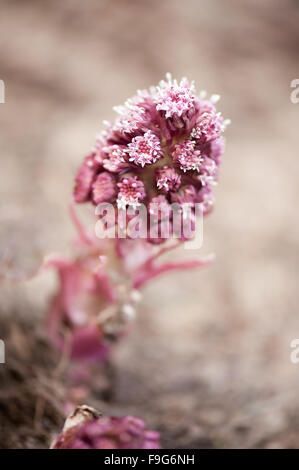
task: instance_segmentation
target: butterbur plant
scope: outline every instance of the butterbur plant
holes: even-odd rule
[[[122,106],[115,108],[119,115],[113,123],[106,122],[107,129],[98,136],[95,146],[83,162],[75,178],[74,199],[76,203],[90,202],[96,206],[109,203],[117,213],[125,213],[123,220],[126,229],[135,212],[142,205],[149,219],[158,207],[155,229],[167,219],[170,226],[174,227],[173,215],[168,209],[174,204],[183,210],[185,204],[192,208],[189,215],[195,225],[196,207],[199,203],[203,214],[210,212],[214,202],[214,190],[218,177],[218,171],[224,149],[223,133],[228,123],[216,109],[217,95],[213,95],[208,99],[203,91],[197,96],[194,85],[185,78],[178,82],[167,75],[167,80],[160,82],[159,86],[140,91]],[[166,252],[174,249],[184,241],[184,236],[163,238],[159,232],[153,237],[149,229],[146,238],[131,239],[129,229],[119,239],[117,231],[114,239],[102,239],[86,231],[78,219],[72,204],[70,210],[79,235],[79,244],[77,256],[71,260],[60,258],[51,259],[46,265],[56,268],[59,278],[59,289],[52,301],[47,318],[48,329],[55,345],[62,350],[67,350],[71,358],[77,360],[107,359],[112,341],[126,334],[128,321],[133,317],[140,289],[144,284],[162,274],[173,270],[197,268],[209,263],[214,257],[210,255],[203,259],[161,262],[160,258]]]
[[[45,265],[56,268],[59,279],[59,287],[51,302],[47,317],[47,327],[53,343],[72,360],[80,362],[106,360],[109,356],[112,343],[127,333],[129,321],[134,317],[141,290],[146,283],[163,274],[175,270],[198,268],[211,262],[214,256],[170,261],[161,260],[164,254],[175,249],[190,238],[176,228],[178,220],[182,223],[187,219],[195,230],[199,205],[201,215],[207,215],[214,205],[214,193],[224,147],[223,133],[228,123],[216,109],[218,94],[207,98],[205,91],[196,95],[195,86],[184,77],[179,83],[168,75],[158,86],[139,92],[122,106],[115,108],[119,116],[111,123],[105,122],[107,128],[100,133],[92,150],[85,158],[75,178],[74,197],[75,203],[90,203],[95,207],[96,223],[104,218],[104,229],[116,228],[112,237],[100,236],[96,229],[91,234],[83,227],[76,214],[74,203],[70,205],[70,213],[78,233],[76,254],[71,260],[58,257],[48,259]],[[132,417],[117,418],[100,416],[91,408],[85,406],[76,409],[66,422],[64,429],[53,444],[53,448],[111,448],[115,449],[136,448],[160,448],[158,433],[147,430],[142,420]],[[140,209],[147,222],[145,236],[139,237],[132,236],[132,221]],[[162,228],[166,221],[171,230],[166,235]],[[190,211],[185,212],[186,205]]]
[[[143,421],[139,418],[131,416],[120,417],[102,416],[94,409],[88,406],[84,405],[76,408],[69,416],[66,421],[63,429],[51,446],[52,449],[161,449],[159,433],[148,429]]]

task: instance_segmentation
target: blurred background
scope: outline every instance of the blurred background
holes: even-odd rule
[[[152,283],[145,291],[140,315],[128,339],[119,345],[113,359],[114,392],[103,412],[140,415],[154,429],[161,431],[164,448],[223,447],[299,447],[299,367],[290,362],[290,341],[299,336],[298,297],[299,256],[298,183],[298,128],[299,104],[292,104],[290,82],[299,76],[299,3],[294,0],[242,0],[186,0],[99,0],[31,1],[0,0],[0,77],[6,85],[5,104],[0,104],[0,219],[0,276],[14,278],[1,283],[0,312],[0,338],[5,339],[5,322],[12,324],[23,318],[30,323],[40,322],[56,283],[54,273],[46,272],[31,280],[19,281],[37,268],[44,253],[65,251],[74,233],[67,210],[76,169],[102,127],[102,119],[113,119],[112,106],[122,103],[138,89],[155,84],[169,71],[178,79],[184,76],[195,81],[197,89],[220,94],[219,110],[232,121],[226,133],[227,145],[217,190],[215,210],[204,222],[204,246],[199,254],[215,252],[217,257],[213,265],[203,270],[170,274]],[[9,433],[10,424],[22,447],[22,422],[1,419],[2,435]],[[11,397],[3,380],[0,386],[0,411],[3,415]]]

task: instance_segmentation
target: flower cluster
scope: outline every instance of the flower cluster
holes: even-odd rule
[[[122,418],[106,416],[101,416],[97,411],[90,407],[84,405],[76,408],[66,421],[62,431],[51,446],[54,449],[160,449],[159,433],[147,429],[144,422],[139,418],[131,416],[126,416]]]
[[[220,158],[224,151],[224,140],[222,134],[228,123],[216,109],[215,105],[220,96],[214,94],[208,100],[204,92],[196,95],[194,84],[189,82],[184,77],[179,83],[168,74],[167,79],[160,82],[159,86],[141,91],[122,106],[115,108],[118,116],[114,123],[105,122],[107,129],[98,136],[96,144],[79,169],[74,190],[74,200],[79,203],[91,201],[96,205],[102,202],[111,202],[119,211],[131,206],[135,209],[142,203],[146,206],[149,214],[153,202],[174,203],[183,204],[188,194],[188,203],[202,203],[204,213],[210,212],[214,202],[214,187],[217,181]]]

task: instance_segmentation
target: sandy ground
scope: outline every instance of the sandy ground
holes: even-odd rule
[[[213,266],[197,272],[171,274],[154,282],[145,290],[141,313],[128,339],[120,344],[113,357],[113,393],[109,401],[98,402],[106,413],[135,414],[145,418],[150,426],[161,431],[163,445],[170,448],[207,447],[299,447],[299,367],[290,362],[290,341],[299,336],[298,303],[298,247],[299,227],[297,201],[299,196],[297,151],[299,106],[290,102],[290,81],[298,77],[299,5],[297,1],[171,0],[156,1],[118,0],[46,2],[1,0],[0,5],[0,77],[6,84],[6,103],[0,105],[0,132],[1,166],[0,177],[1,257],[9,250],[13,255],[12,267],[6,274],[22,277],[38,265],[43,254],[53,251],[65,251],[73,232],[67,211],[75,170],[101,127],[101,120],[113,118],[112,106],[121,103],[137,89],[156,84],[168,70],[178,78],[184,75],[195,80],[198,88],[221,94],[220,110],[233,121],[227,132],[227,147],[218,188],[215,212],[205,221],[203,254],[214,252],[218,256]],[[22,283],[3,282],[1,288],[1,317],[12,323],[25,316],[28,321],[40,322],[55,286],[54,274],[47,272],[33,280]],[[10,422],[2,420],[6,433],[14,433],[18,446],[36,446],[19,432],[19,425],[9,428]],[[9,406],[15,398],[7,392],[0,407]],[[35,418],[28,407],[27,420]],[[7,384],[2,380],[0,389],[5,391]],[[24,355],[24,364],[31,369]]]

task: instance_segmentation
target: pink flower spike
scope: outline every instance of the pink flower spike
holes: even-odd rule
[[[216,183],[217,171],[217,166],[214,160],[206,156],[202,157],[202,161],[199,178],[202,184],[202,186],[206,186],[208,184],[215,185]]]
[[[125,147],[120,145],[111,145],[113,146],[108,146],[103,149],[107,156],[103,161],[103,167],[107,170],[113,173],[118,173],[128,168],[129,166],[126,159],[127,157],[127,151]]]
[[[198,202],[202,203],[203,204],[204,214],[206,214],[210,212],[214,204],[215,199],[214,194],[214,193],[211,186],[209,185],[204,185],[199,191],[197,196]]]
[[[220,138],[213,140],[210,144],[210,150],[209,157],[213,159],[219,164],[219,156],[220,158],[222,154],[223,155],[225,148],[225,141],[223,137],[220,137]]]
[[[154,163],[161,158],[162,154],[161,144],[159,139],[153,132],[149,130],[142,136],[138,136],[133,138],[131,143],[128,144],[129,161],[133,162],[138,166],[144,167],[145,165],[149,165]]]
[[[75,202],[80,203],[89,200],[92,184],[96,174],[99,169],[101,165],[94,158],[94,153],[85,158],[83,163],[80,167],[77,174],[75,181],[74,196]]]
[[[157,188],[161,190],[165,193],[167,193],[170,191],[176,191],[179,189],[181,182],[181,176],[176,172],[174,168],[166,166],[163,167],[156,170],[156,180]]]
[[[112,126],[112,130],[116,133],[120,133],[122,135],[131,134],[135,132],[140,129],[143,129],[146,119],[146,113],[144,107],[138,102],[140,101],[137,97],[137,103],[136,101],[136,96],[135,99],[127,100],[123,106],[117,106],[113,108],[119,115],[115,122]]]
[[[117,191],[116,182],[114,177],[111,173],[105,172],[101,172],[97,177],[92,186],[92,198],[94,203],[97,204],[104,202],[112,201],[116,197]]]
[[[189,111],[194,107],[195,98],[194,93],[194,88],[192,84],[190,85],[184,77],[179,84],[176,80],[172,80],[170,74],[167,75],[168,81],[166,82],[161,80],[157,95],[154,100],[156,104],[156,110],[164,112],[166,118],[180,117],[185,114]]]
[[[154,197],[149,201],[148,206],[148,210],[149,214],[155,214],[158,209],[159,216],[159,220],[161,220],[161,218],[166,217],[168,218],[170,210],[170,205],[168,201],[164,195],[161,195]]]
[[[201,158],[201,153],[199,150],[195,150],[195,141],[187,140],[181,144],[177,144],[172,154],[174,161],[178,164],[180,168],[183,172],[190,171],[200,171],[202,159]]]
[[[171,196],[171,202],[181,204],[191,203],[192,204],[196,202],[196,191],[193,185],[188,185],[180,188],[180,190],[176,193],[172,193]]]
[[[128,204],[136,208],[140,203],[146,196],[145,189],[143,182],[136,176],[133,177],[125,177],[118,183],[119,191],[118,195],[117,202],[119,208],[125,208]]]
[[[220,113],[212,112],[204,112],[199,118],[194,129],[192,130],[191,134],[191,138],[200,140],[202,142],[209,142],[214,140],[220,137],[221,133],[225,128],[224,120]]]

